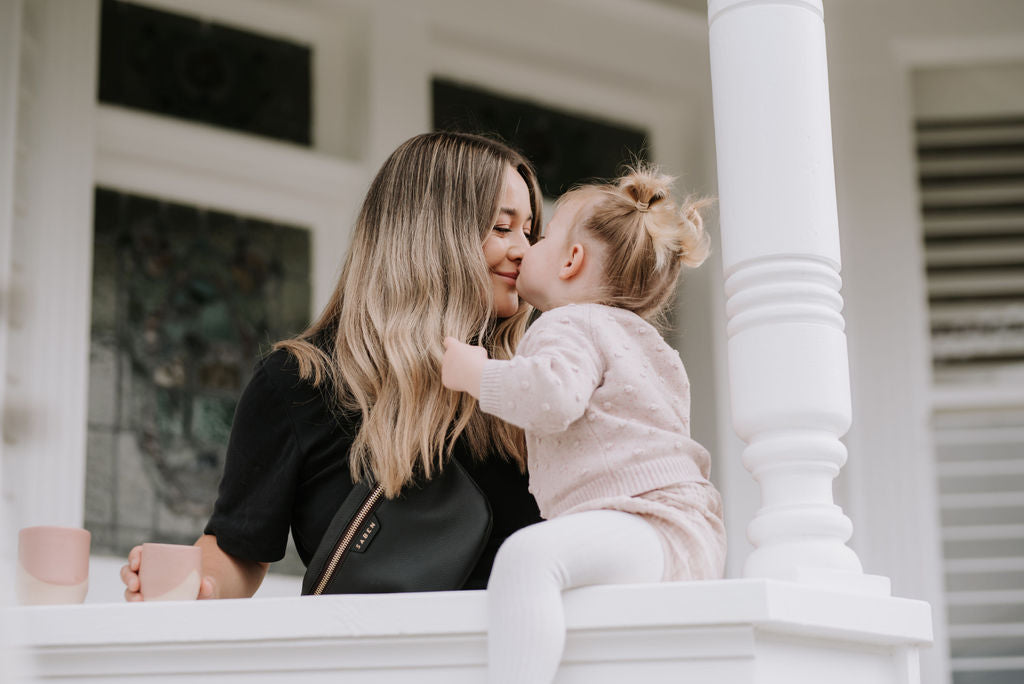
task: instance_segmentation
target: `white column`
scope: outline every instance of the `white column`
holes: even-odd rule
[[[814,582],[881,592],[889,590],[885,578],[865,579],[858,556],[845,544],[852,534],[852,523],[833,502],[832,483],[848,456],[840,438],[849,428],[851,416],[847,351],[840,289],[840,256],[834,181],[822,0],[709,0],[711,69],[718,166],[723,265],[726,278],[730,388],[734,427],[746,444],[744,464],[760,485],[763,503],[747,529],[755,548],[744,567],[745,576]]]
[[[11,249],[15,208],[15,177],[14,173],[17,143],[17,122],[19,83],[21,17],[22,13],[21,0],[0,3],[0,428],[5,406],[7,359],[7,343],[10,312],[9,300],[12,253]],[[2,491],[4,445],[7,440],[5,433],[0,433],[0,491]],[[2,512],[6,507],[6,500],[0,497],[0,521],[5,519]]]
[[[11,262],[4,399],[3,497],[13,504],[14,527],[35,524],[81,525],[83,517],[87,379],[90,319],[94,140],[99,0],[34,0],[24,3],[15,173],[16,203],[10,249]]]

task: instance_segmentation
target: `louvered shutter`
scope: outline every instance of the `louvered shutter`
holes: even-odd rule
[[[1024,680],[1024,119],[1014,118],[923,121],[916,125],[927,273],[934,382],[934,440],[937,457],[952,669],[955,684],[1021,684]]]

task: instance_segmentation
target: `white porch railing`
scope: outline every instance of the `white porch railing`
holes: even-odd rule
[[[36,607],[14,609],[8,614],[39,680],[69,682],[326,682],[456,684],[484,682],[486,601],[483,592],[451,593]],[[931,639],[930,610],[926,603],[823,589],[770,580],[725,581],[585,588],[565,595],[569,637],[558,684],[709,682],[731,684],[917,682],[918,648]]]

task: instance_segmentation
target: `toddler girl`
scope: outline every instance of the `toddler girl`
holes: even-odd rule
[[[529,328],[512,360],[489,360],[484,349],[447,338],[442,374],[443,385],[477,396],[482,410],[526,430],[530,487],[546,521],[517,531],[500,548],[489,583],[489,681],[539,684],[553,681],[566,639],[561,591],[583,585],[719,578],[723,574],[725,539],[719,494],[709,482],[709,454],[689,436],[689,383],[680,358],[648,321],[662,313],[672,296],[682,265],[699,266],[708,251],[697,202],[677,206],[669,194],[672,179],[642,166],[611,184],[581,186],[560,197],[544,238],[525,251],[516,280],[520,296],[545,313]]]

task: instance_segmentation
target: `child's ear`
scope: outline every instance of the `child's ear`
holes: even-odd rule
[[[570,246],[570,249],[565,258],[559,271],[559,278],[563,280],[570,280],[581,272],[585,258],[585,253],[584,246],[580,243],[575,243]]]

